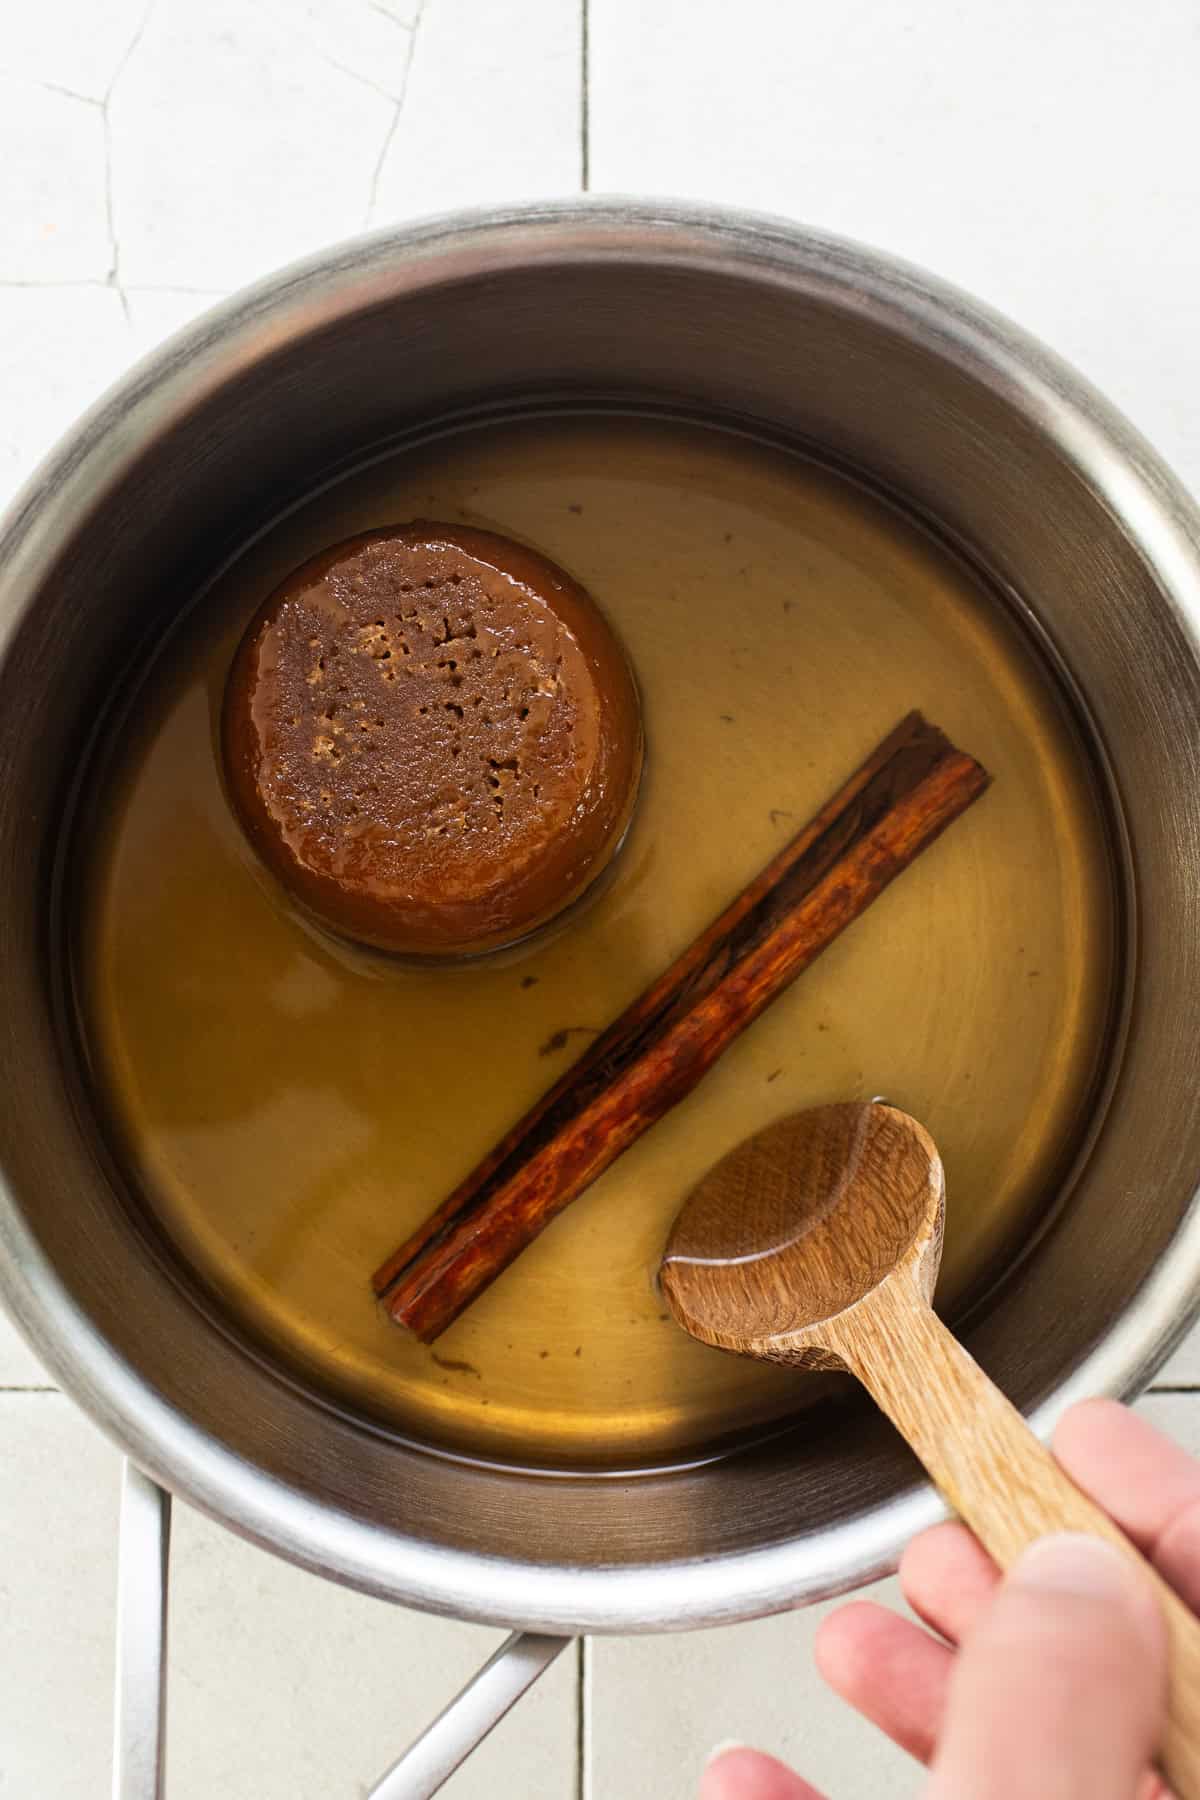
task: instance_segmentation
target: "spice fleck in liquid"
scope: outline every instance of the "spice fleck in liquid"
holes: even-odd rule
[[[728,434],[647,420],[575,418],[493,425],[405,452],[320,495],[257,541],[204,599],[147,676],[94,811],[98,820],[79,983],[97,1083],[134,1190],[236,1325],[335,1402],[418,1439],[466,1454],[556,1468],[629,1467],[677,1460],[801,1410],[813,1380],[704,1349],[669,1320],[654,1278],[668,1228],[693,1183],[742,1137],[801,1107],[882,1094],[928,1126],[946,1161],[949,1212],[939,1302],[950,1309],[1029,1239],[1085,1123],[1110,1004],[1113,929],[1107,849],[1085,765],[1054,687],[994,600],[925,534],[839,476]],[[514,535],[562,565],[591,592],[626,644],[643,694],[647,757],[643,791],[626,846],[605,885],[548,933],[500,956],[453,967],[414,967],[336,941],[299,916],[245,843],[222,788],[218,728],[226,673],[246,621],[289,569],[340,537],[417,517],[441,518]],[[390,1324],[371,1298],[370,1274],[608,1022],[697,935],[908,710],[917,706],[988,767],[995,784],[736,1044],[692,1096],[626,1154],[430,1349]]]

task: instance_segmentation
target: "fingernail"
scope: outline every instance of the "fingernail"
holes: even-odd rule
[[[1063,1533],[1049,1536],[1034,1543],[1018,1560],[1010,1572],[1009,1579],[1014,1585],[1030,1589],[1105,1598],[1128,1594],[1132,1571],[1128,1557],[1102,1540],[1078,1533]]]
[[[741,1740],[727,1739],[719,1742],[710,1750],[705,1762],[706,1768],[718,1759],[728,1753],[748,1748]]]

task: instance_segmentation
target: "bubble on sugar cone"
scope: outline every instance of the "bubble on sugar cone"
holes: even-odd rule
[[[535,552],[494,534],[423,522],[351,538],[295,570],[260,609],[238,648],[227,689],[222,737],[230,790],[249,840],[294,898],[335,931],[388,950],[420,954],[465,954],[514,942],[553,917],[589,887],[617,849],[632,810],[640,775],[642,742],[637,692],[622,650],[590,597],[571,577]]]

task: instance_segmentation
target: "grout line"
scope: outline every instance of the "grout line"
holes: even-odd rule
[[[1200,1384],[1155,1384],[1142,1391],[1146,1395],[1171,1395],[1200,1394]]]
[[[584,194],[590,189],[590,107],[589,103],[590,73],[589,10],[590,0],[581,0],[581,62],[580,66],[581,172],[581,187]]]
[[[7,1394],[28,1394],[59,1393],[60,1391],[56,1386],[47,1384],[32,1385],[0,1385],[0,1395]]]
[[[583,1634],[577,1641],[577,1681],[576,1800],[593,1800],[591,1728],[592,1652],[591,1638]]]

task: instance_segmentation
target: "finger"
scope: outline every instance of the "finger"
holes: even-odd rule
[[[1144,1577],[1122,1552],[1084,1536],[1065,1535],[1042,1540],[1018,1561],[958,1654],[928,1800],[1129,1800],[1152,1761],[1164,1720],[1166,1683],[1165,1629],[1157,1603]]]
[[[1111,1400],[1088,1400],[1067,1410],[1054,1433],[1054,1453],[1073,1479],[1113,1516],[1187,1603],[1200,1608],[1200,1464],[1137,1414]]]
[[[828,1616],[817,1632],[814,1655],[820,1672],[830,1687],[906,1752],[924,1764],[931,1762],[942,1730],[955,1653],[933,1639],[925,1631],[872,1602],[850,1602]],[[1137,1800],[1173,1800],[1157,1774],[1147,1771],[1137,1791]],[[931,1538],[948,1527],[935,1527],[928,1534]]]
[[[1095,1399],[1072,1407],[1059,1423],[1054,1440],[1055,1454],[1079,1485],[1103,1505],[1192,1605],[1200,1606],[1200,1464],[1135,1413],[1113,1401]],[[900,1577],[907,1602],[918,1615],[950,1642],[960,1642],[995,1589],[999,1571],[975,1539],[958,1521],[933,1527],[913,1540],[901,1558]]]
[[[739,1746],[718,1753],[708,1764],[701,1779],[699,1800],[823,1800],[818,1792],[776,1759],[764,1753]]]
[[[855,1602],[839,1608],[824,1620],[815,1639],[815,1657],[819,1671],[830,1687],[912,1756],[925,1763],[931,1759],[942,1725],[954,1654],[919,1627],[872,1602]]]
[[[930,1528],[912,1540],[902,1556],[899,1574],[904,1595],[912,1610],[947,1641],[955,1645],[965,1637],[992,1598],[999,1583],[999,1570],[970,1531],[961,1523],[951,1522]]]

